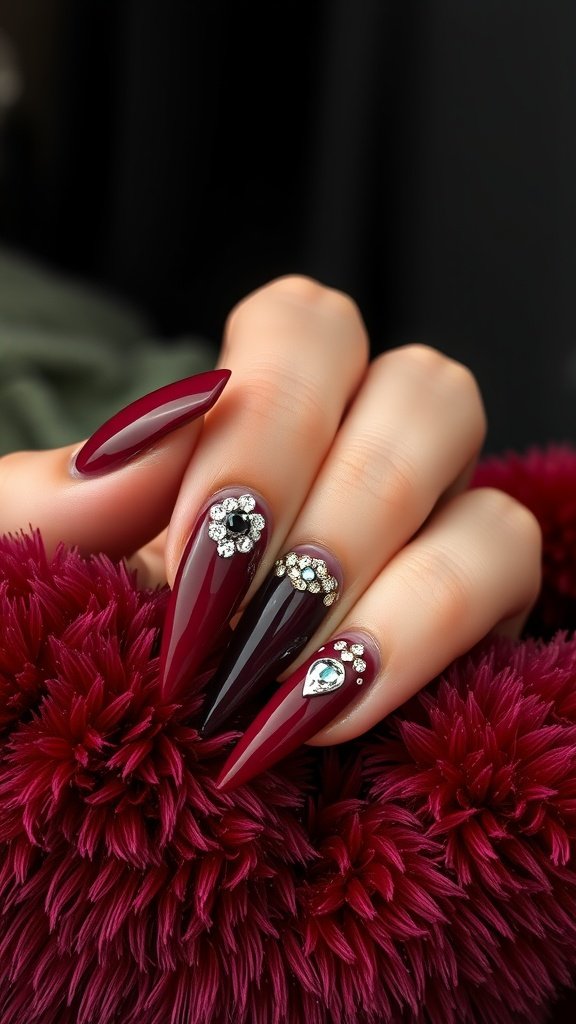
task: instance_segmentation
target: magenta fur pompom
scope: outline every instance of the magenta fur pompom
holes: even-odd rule
[[[88,559],[62,547],[48,560],[38,535],[0,539],[0,1024],[497,1024],[545,1022],[562,988],[572,985],[576,969],[576,637],[576,452],[553,449],[490,461],[479,467],[473,483],[515,492],[539,517],[545,534],[545,584],[530,621],[543,627],[520,640],[485,639],[376,730],[336,749],[305,748],[248,785],[223,796],[212,783],[233,737],[201,738],[196,730],[202,698],[196,692],[187,705],[163,704],[159,690],[157,649],[168,592],[139,591],[128,570],[100,555]]]

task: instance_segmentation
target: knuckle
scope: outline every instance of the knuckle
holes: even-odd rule
[[[442,401],[457,403],[457,409],[466,409],[466,418],[473,428],[477,447],[481,446],[486,436],[488,427],[487,416],[479,384],[473,372],[468,366],[432,347],[422,343],[414,343],[403,346],[384,354],[383,358],[393,357],[400,360],[403,367],[415,374],[420,383],[424,377],[427,391],[433,389]]]
[[[366,494],[369,498],[375,501],[392,516],[406,516],[406,510],[414,504],[418,489],[418,475],[412,459],[396,444],[393,453],[383,446],[381,436],[364,432],[349,443],[339,457],[338,480],[338,489],[347,493]]]
[[[403,586],[413,593],[419,605],[425,608],[427,616],[432,616],[439,629],[456,629],[468,620],[472,610],[474,587],[463,565],[455,560],[453,552],[439,545],[425,545],[419,544],[411,550],[405,550],[405,559],[401,575]]]
[[[303,378],[296,383],[290,370],[277,365],[266,367],[243,382],[242,393],[242,402],[243,414],[256,424],[255,429],[265,429],[271,424],[277,425],[279,421],[289,423],[291,434],[302,438],[310,445],[310,437],[316,437],[320,434],[324,435],[325,429],[323,425],[326,419],[322,397],[316,391],[310,382]]]
[[[540,558],[542,547],[542,528],[535,514],[517,499],[508,493],[493,487],[484,487],[475,489],[469,493],[477,496],[477,500],[481,501],[490,519],[495,521],[499,530],[507,532],[510,536],[511,541],[519,544],[523,550],[529,549],[534,550]]]

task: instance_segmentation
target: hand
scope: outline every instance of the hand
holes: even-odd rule
[[[150,577],[174,587],[163,640],[162,677],[167,695],[190,684],[221,630],[238,611],[248,606],[221,668],[209,688],[204,718],[205,732],[221,724],[254,690],[279,674],[283,683],[233,751],[219,781],[223,787],[237,785],[303,742],[338,743],[364,733],[431,680],[454,659],[490,632],[518,635],[540,588],[541,535],[535,516],[513,498],[492,488],[466,490],[486,434],[486,419],[477,384],[469,369],[427,346],[416,344],[393,349],[368,364],[368,341],[361,317],[352,299],[305,277],[283,277],[249,295],[229,316],[219,366],[232,370],[230,381],[205,419],[178,428],[115,470],[83,477],[69,474],[75,446],[48,452],[12,454],[0,461],[1,533],[37,525],[50,548],[60,540],[115,557],[134,556]],[[290,552],[296,555],[295,565],[285,564]]]

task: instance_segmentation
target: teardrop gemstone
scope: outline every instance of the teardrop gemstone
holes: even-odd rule
[[[315,660],[307,671],[302,692],[303,696],[319,695],[335,691],[341,687],[345,680],[345,669],[341,662],[329,658]]]

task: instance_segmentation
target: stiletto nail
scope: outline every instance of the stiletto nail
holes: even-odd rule
[[[350,631],[333,639],[318,649],[279,689],[250,725],[227,759],[216,782],[217,787],[223,791],[237,787],[269,768],[313,736],[333,719],[349,704],[360,696],[378,674],[380,661],[374,641],[363,633]]]
[[[239,487],[229,487],[218,492],[204,505],[196,521],[180,561],[173,590],[168,605],[161,648],[160,669],[164,696],[173,699],[180,686],[189,682],[204,659],[219,644],[231,618],[248,590],[265,549],[271,524],[269,509],[260,496]]]
[[[333,555],[317,545],[302,545],[289,552],[277,561],[273,569],[244,612],[216,675],[210,682],[203,711],[202,734],[208,735],[221,726],[246,700],[279,676],[303,649],[327,614],[331,605],[337,600],[342,582],[342,570]]]
[[[229,378],[231,370],[223,369],[201,373],[162,387],[138,399],[124,408],[99,427],[75,456],[71,469],[72,475],[86,477],[110,471],[126,463],[167,434],[207,413],[219,397]]]

